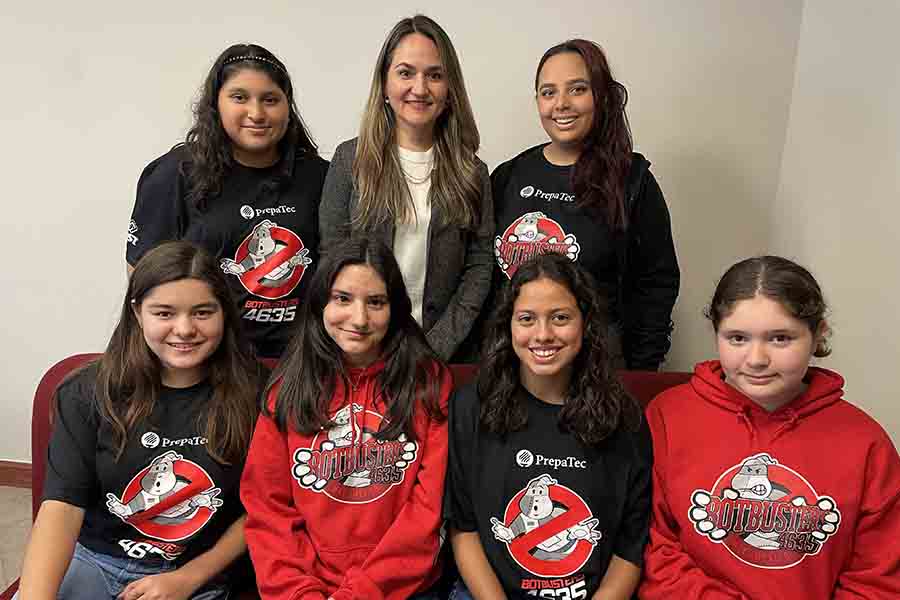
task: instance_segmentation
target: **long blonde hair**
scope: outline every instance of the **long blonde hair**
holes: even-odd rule
[[[362,121],[353,169],[353,175],[359,196],[359,208],[351,223],[354,229],[366,230],[388,221],[410,223],[414,214],[411,196],[402,171],[395,136],[395,118],[392,110],[385,100],[385,82],[394,51],[403,38],[412,33],[419,33],[431,39],[436,45],[448,83],[448,98],[444,110],[436,119],[434,137],[434,170],[432,174],[429,201],[436,207],[440,222],[474,230],[481,218],[480,204],[482,192],[476,153],[481,142],[455,50],[445,31],[433,20],[423,15],[416,15],[399,21],[390,32],[381,49],[375,67],[369,96]]]

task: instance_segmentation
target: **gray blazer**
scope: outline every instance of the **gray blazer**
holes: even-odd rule
[[[443,360],[449,361],[466,338],[479,314],[490,287],[494,260],[492,242],[494,231],[493,206],[490,181],[486,165],[479,160],[479,173],[482,188],[481,207],[481,221],[476,231],[466,231],[454,225],[442,225],[440,217],[432,212],[423,303],[423,327],[430,345]],[[334,154],[324,184],[319,212],[320,240],[320,253],[324,258],[332,247],[351,236],[364,234],[378,239],[393,249],[394,227],[390,222],[369,232],[351,231],[350,222],[360,200],[352,179],[352,167],[358,140],[352,139],[339,145]]]

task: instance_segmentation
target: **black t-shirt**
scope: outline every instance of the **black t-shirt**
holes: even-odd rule
[[[496,233],[493,251],[499,268],[496,273],[495,289],[508,282],[519,265],[537,255],[553,252],[565,255],[591,272],[608,295],[617,277],[617,267],[613,239],[609,227],[577,205],[570,181],[573,166],[559,166],[551,164],[543,154],[543,147],[539,147],[515,160],[505,190],[494,190]]]
[[[628,369],[657,370],[670,347],[671,317],[680,284],[680,274],[674,246],[668,209],[660,187],[649,169],[650,163],[641,154],[633,153],[630,170],[625,183],[627,231],[614,233],[604,220],[578,207],[570,182],[573,166],[554,166],[542,154],[546,144],[527,150],[496,168],[491,176],[496,219],[495,256],[498,265],[486,307],[495,304],[497,294],[505,288],[518,265],[535,255],[556,252],[567,256],[591,272],[608,301],[609,320],[621,330],[624,359]]]
[[[43,499],[60,501],[86,509],[78,542],[88,548],[107,555],[156,563],[173,559],[178,566],[211,548],[234,521],[245,512],[239,500],[238,489],[243,462],[225,467],[208,456],[201,426],[212,390],[207,381],[185,389],[163,388],[151,415],[130,434],[123,455],[117,462],[111,427],[98,413],[94,389],[98,369],[93,364],[63,384],[57,392],[58,406],[49,448]]]
[[[270,168],[258,169],[235,164],[224,181],[220,195],[207,201],[201,210],[186,198],[190,185],[184,174],[190,170],[189,156],[185,147],[181,145],[149,164],[140,177],[126,245],[126,260],[133,266],[146,251],[164,240],[185,239],[199,244],[220,260],[220,266],[227,275],[249,336],[261,356],[279,357],[290,338],[299,303],[318,263],[318,207],[328,163],[319,157],[297,156],[289,152],[282,161]]]
[[[508,597],[591,598],[606,571],[613,554],[639,566],[648,536],[652,453],[649,433],[645,422],[636,434],[618,430],[596,447],[586,447],[557,427],[560,406],[544,403],[520,387],[517,400],[527,406],[528,422],[525,428],[503,438],[479,429],[479,400],[473,383],[456,392],[450,402],[450,429],[448,475],[444,512],[449,526],[461,531],[477,531],[488,559]]]

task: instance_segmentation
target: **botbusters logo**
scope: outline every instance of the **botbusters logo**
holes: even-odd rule
[[[500,268],[510,280],[513,276],[519,265],[536,256],[551,253],[563,254],[571,260],[576,261],[581,249],[575,235],[566,233],[558,222],[539,211],[533,211],[525,214],[512,222],[501,235],[495,237],[494,246],[494,255]]]
[[[694,491],[688,515],[694,526],[696,533],[726,547],[732,555],[748,565],[771,569],[782,569],[796,566],[808,555],[815,555],[838,529],[841,517],[837,504],[830,496],[820,496],[803,476],[764,453],[746,458],[741,464],[732,466],[721,475],[710,490],[700,489]]]

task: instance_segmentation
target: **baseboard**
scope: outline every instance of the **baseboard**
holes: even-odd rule
[[[31,471],[31,463],[8,461],[0,460],[0,486],[6,486],[22,488],[31,488],[32,484]]]

